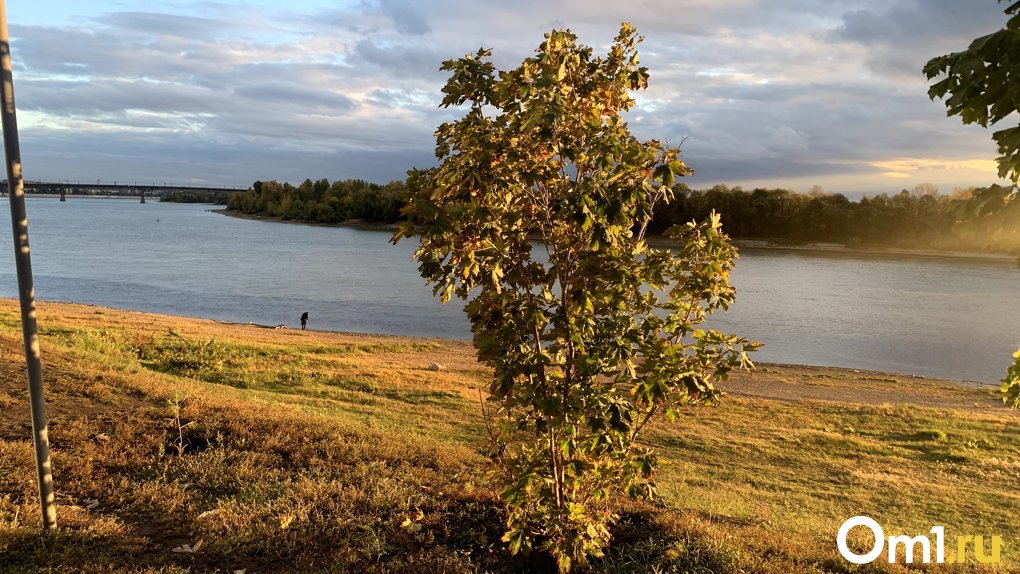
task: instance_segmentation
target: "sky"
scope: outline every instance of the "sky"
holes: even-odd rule
[[[382,182],[403,178],[408,168],[435,166],[433,132],[464,111],[438,107],[445,78],[439,63],[487,46],[498,68],[512,68],[534,51],[551,28],[570,28],[585,43],[604,53],[624,20],[633,23],[642,35],[641,62],[650,69],[650,84],[626,118],[637,137],[683,144],[683,158],[696,173],[685,181],[696,188],[719,184],[809,190],[813,186],[850,195],[892,193],[930,182],[947,194],[956,188],[997,182],[991,131],[946,117],[943,103],[929,100],[921,68],[930,57],[964,49],[972,39],[1003,27],[1006,18],[996,0],[517,0],[510,2],[467,0],[245,1],[187,2],[12,0],[7,2],[25,177],[30,180],[162,183],[247,187],[256,180],[359,179]]]

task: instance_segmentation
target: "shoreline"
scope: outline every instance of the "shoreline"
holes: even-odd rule
[[[343,228],[349,228],[374,231],[387,231],[391,232],[395,231],[400,227],[396,224],[389,224],[359,220],[352,220],[336,223],[313,222],[307,221],[286,219],[274,216],[248,214],[239,211],[226,208],[209,209],[209,212],[240,219],[309,226],[318,227]]]
[[[997,398],[998,384],[927,375],[826,365],[779,363],[759,361],[754,372],[735,371],[719,387],[727,393],[739,397],[786,401],[861,402],[877,405],[887,401],[910,403],[915,391],[922,389],[944,395],[964,394],[972,396],[977,393]],[[474,355],[474,349],[469,340],[422,336],[319,329],[304,329],[284,324],[278,325],[123,309],[86,303],[47,301],[39,301],[42,311],[55,307],[62,312],[77,308],[98,315],[142,316],[165,322],[206,323],[239,330],[254,329],[258,332],[286,336],[335,337],[361,339],[368,341],[405,341],[415,343],[428,343]],[[17,308],[17,299],[0,296],[0,308]],[[913,398],[926,406],[934,406],[927,396]],[[850,388],[856,396],[833,392],[839,388]],[[902,389],[890,388],[890,383],[910,385]]]
[[[740,250],[783,251],[858,256],[882,256],[892,258],[907,258],[969,260],[1002,263],[1016,263],[1020,267],[1020,257],[1004,253],[996,253],[905,248],[850,248],[841,244],[820,242],[799,244],[788,244],[756,239],[733,239],[732,244]],[[353,220],[337,223],[326,223],[284,219],[279,217],[249,214],[224,208],[207,210],[207,211],[230,217],[249,220],[321,227],[346,228],[365,230],[394,232],[400,227],[396,224],[390,224]],[[674,242],[661,236],[646,237],[646,242],[650,247],[665,248],[675,246]]]
[[[881,249],[851,248],[841,244],[827,243],[809,243],[801,245],[789,245],[760,240],[738,239],[732,242],[738,249],[798,251],[820,253],[829,253],[847,255],[887,256],[893,258],[930,258],[976,260],[1009,263],[1016,262],[1020,267],[1020,258],[1004,253],[997,253],[925,249],[897,248],[893,247]]]
[[[777,369],[784,371],[796,371],[804,373],[816,373],[823,377],[837,374],[841,378],[851,378],[858,377],[863,380],[880,380],[895,378],[931,384],[948,384],[964,390],[997,391],[1000,383],[992,383],[902,372],[884,371],[842,366],[755,361],[756,372],[767,372]],[[351,337],[386,338],[406,340],[435,342],[454,345],[464,345],[471,348],[471,340],[411,335],[402,335],[308,328],[304,332]],[[85,305],[118,311],[210,321],[223,325],[254,328],[288,332],[301,332],[300,328],[283,324],[273,325],[196,317],[188,317],[136,311],[129,311],[106,307],[77,303],[64,304]]]

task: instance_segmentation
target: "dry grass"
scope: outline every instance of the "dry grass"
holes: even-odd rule
[[[62,304],[43,304],[40,314],[61,529],[49,536],[39,535],[19,323],[14,303],[0,301],[0,572],[495,572],[546,571],[551,564],[541,555],[511,559],[501,550],[501,508],[484,481],[483,432],[476,401],[488,373],[475,362],[470,346],[461,342],[279,330]],[[902,570],[902,566],[850,569],[835,551],[834,533],[845,518],[869,513],[893,533],[919,534],[941,523],[949,534],[1000,534],[1006,541],[1003,570],[1017,565],[1020,531],[1020,418],[998,407],[987,391],[876,373],[771,366],[753,377],[740,377],[728,386],[734,395],[717,408],[691,409],[677,425],[657,425],[647,437],[670,463],[659,476],[663,497],[653,505],[619,501],[622,518],[611,554],[595,566],[602,572],[877,572]],[[197,552],[172,552],[200,541]],[[427,369],[433,361],[446,366],[441,372]],[[949,571],[983,571],[972,565]]]

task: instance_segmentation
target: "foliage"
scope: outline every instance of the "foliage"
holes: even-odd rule
[[[659,233],[673,225],[696,219],[704,219],[713,211],[720,212],[725,230],[733,237],[793,241],[832,242],[858,246],[894,246],[912,248],[990,250],[1020,253],[1020,203],[1012,204],[992,217],[970,217],[971,212],[987,209],[1003,199],[999,186],[979,189],[958,189],[951,195],[941,194],[923,185],[891,195],[879,194],[852,201],[843,195],[820,193],[802,194],[783,189],[758,188],[751,191],[719,185],[703,190],[694,190],[681,183],[675,186],[675,197],[669,204],[659,205],[649,226],[649,233]]]
[[[1013,354],[1014,360],[1013,364],[1007,369],[1006,377],[1002,381],[1003,384],[1001,388],[1003,402],[1015,409],[1020,408],[1020,350]]]
[[[969,199],[962,203],[957,212],[959,217],[952,231],[959,241],[965,244],[983,244],[991,248],[1010,252],[1017,255],[1020,263],[1020,201],[1016,200],[1013,188],[999,185],[992,185],[986,188],[977,189]]]
[[[152,339],[136,346],[137,357],[141,360],[152,364],[157,370],[178,375],[191,376],[206,370],[221,370],[230,355],[226,346],[214,339],[197,342],[188,340],[170,331],[170,337],[163,339]]]
[[[344,180],[331,183],[325,179],[314,181],[307,179],[298,186],[272,181],[255,183],[250,190],[232,194],[228,203],[228,208],[250,214],[271,216],[285,219],[325,223],[337,223],[353,219],[385,223],[394,223],[399,219],[400,213],[408,198],[405,183],[397,181],[384,185],[375,184],[360,180]]]
[[[966,50],[937,57],[928,61],[923,70],[929,81],[945,74],[945,78],[931,85],[928,93],[931,98],[944,98],[948,116],[958,115],[965,124],[976,123],[984,127],[995,124],[1020,110],[1020,90],[1018,82],[1020,75],[1020,2],[1011,0],[1004,12],[1010,16],[1005,27],[996,32],[974,39]],[[1000,177],[1011,179],[1015,186],[1020,176],[1020,126],[1000,130],[992,133],[1000,154],[998,160]]]
[[[602,554],[610,539],[609,528],[616,518],[608,500],[620,490],[634,496],[652,496],[656,453],[636,443],[639,433],[657,412],[676,419],[680,406],[713,403],[720,396],[712,384],[738,366],[752,366],[745,353],[758,346],[738,337],[698,328],[708,313],[729,306],[735,295],[728,279],[736,255],[714,213],[705,223],[689,223],[673,231],[680,253],[648,248],[643,239],[656,204],[672,199],[675,179],[691,172],[679,158],[679,150],[656,141],[641,142],[631,135],[620,115],[635,103],[629,92],[647,87],[648,71],[638,65],[636,30],[624,23],[607,56],[598,58],[567,29],[549,32],[535,54],[513,70],[497,72],[486,49],[442,64],[452,75],[443,89],[443,107],[469,105],[462,119],[442,124],[436,132],[439,167],[411,173],[409,214],[422,228],[408,222],[393,240],[420,233],[419,270],[444,302],[455,296],[464,299],[479,359],[494,370],[489,399],[491,454],[509,516],[504,540],[514,554],[539,545],[554,555],[562,572]]]
[[[207,203],[223,205],[227,204],[229,194],[227,192],[207,191],[184,190],[166,192],[160,196],[160,202],[191,203]]]

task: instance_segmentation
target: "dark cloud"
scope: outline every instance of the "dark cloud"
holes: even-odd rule
[[[441,62],[450,56],[445,57],[436,50],[413,45],[393,45],[385,47],[378,46],[371,38],[360,39],[355,45],[352,54],[352,61],[366,63],[376,66],[389,73],[405,77],[408,75],[436,80],[440,79],[439,70]]]
[[[357,104],[351,98],[336,92],[324,89],[311,89],[291,83],[277,82],[262,83],[242,86],[234,89],[234,93],[240,96],[265,103],[285,104],[289,105],[295,102],[300,102],[307,107],[331,110],[335,112],[353,109]]]
[[[215,19],[153,12],[118,12],[96,18],[96,22],[102,26],[124,30],[158,30],[161,35],[177,36],[184,38],[193,38],[198,37],[205,38],[214,37],[217,33],[228,29],[226,22]]]
[[[90,114],[114,112],[128,110],[143,110],[167,114],[212,112],[224,110],[225,106],[218,102],[215,94],[199,86],[125,79],[69,80],[30,78],[18,83],[19,96],[18,103],[21,109],[73,116],[86,116]]]
[[[849,11],[842,16],[842,21],[830,34],[834,39],[859,43],[869,47],[868,65],[880,73],[912,75],[919,75],[925,62],[936,55],[965,49],[973,38],[984,35],[1004,26],[1006,18],[1002,6],[991,0],[900,0],[889,4]]]
[[[432,31],[419,9],[419,3],[414,3],[403,0],[380,0],[380,11],[392,19],[396,30],[401,34],[418,35],[426,34]]]
[[[41,179],[42,172],[36,166],[48,165],[45,177],[50,180],[93,181],[97,179],[108,180],[206,185],[220,185],[244,188],[257,180],[273,179],[298,183],[308,177],[348,178],[371,172],[373,180],[382,182],[404,178],[410,166],[428,166],[434,163],[430,152],[414,149],[397,150],[387,154],[355,149],[320,151],[289,148],[280,141],[237,143],[225,146],[196,134],[178,134],[172,138],[130,134],[114,137],[103,134],[77,134],[73,153],[68,153],[67,141],[58,134],[25,130],[22,137],[23,155],[33,161],[24,165],[27,179]]]
[[[871,44],[876,43],[899,45],[942,43],[947,40],[969,39],[1003,26],[1005,22],[1002,6],[991,0],[960,1],[956,0],[899,0],[879,7],[871,7],[849,11],[842,16],[842,24],[833,31],[838,38]]]

